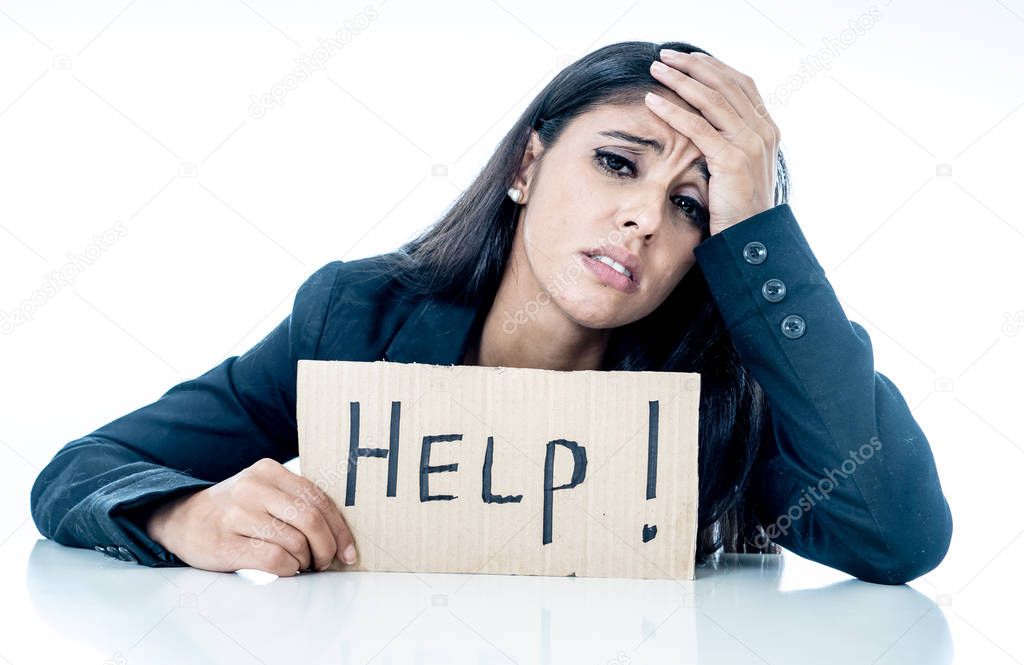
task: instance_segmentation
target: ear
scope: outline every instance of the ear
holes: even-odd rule
[[[529,189],[540,163],[539,159],[544,150],[536,130],[532,129],[528,143],[512,186],[518,189],[523,193],[519,201],[521,205],[526,203],[529,197]]]

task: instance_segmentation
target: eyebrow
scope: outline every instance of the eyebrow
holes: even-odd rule
[[[653,149],[657,155],[661,155],[664,151],[664,146],[658,139],[637,136],[627,132],[619,130],[600,131],[599,135],[615,138]],[[689,170],[697,170],[707,183],[710,179],[710,175],[706,160],[702,157],[694,161]]]

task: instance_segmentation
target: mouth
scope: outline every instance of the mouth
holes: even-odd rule
[[[639,260],[632,254],[619,248],[601,248],[599,249],[587,250],[580,253],[584,263],[602,282],[624,293],[635,293],[639,288]]]

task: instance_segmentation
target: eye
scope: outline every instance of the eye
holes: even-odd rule
[[[679,203],[680,207],[697,225],[701,230],[703,236],[709,237],[709,216],[703,206],[692,197],[684,196],[674,197]]]
[[[619,177],[629,177],[618,170],[624,165],[635,171],[634,163],[614,153],[600,150],[595,150],[595,160],[602,169]],[[613,166],[616,164],[620,166]]]
[[[605,172],[619,178],[631,177],[619,170],[626,166],[631,173],[635,173],[635,166],[632,161],[614,153],[602,150],[595,150],[595,163]],[[681,211],[704,229],[708,224],[707,213],[704,207],[694,198],[687,196],[678,196],[673,199]]]

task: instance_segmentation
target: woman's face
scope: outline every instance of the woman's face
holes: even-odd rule
[[[542,163],[533,162],[541,146],[534,132],[515,185],[525,192],[516,243],[540,288],[565,315],[588,328],[615,328],[645,317],[663,302],[695,262],[693,248],[705,238],[708,185],[703,157],[692,142],[664,122],[643,104],[598,107],[572,120],[555,143],[547,148]],[[602,249],[609,258],[631,268],[632,277],[587,256]],[[697,111],[673,93],[660,93],[692,113]],[[651,142],[641,145],[630,136]]]

